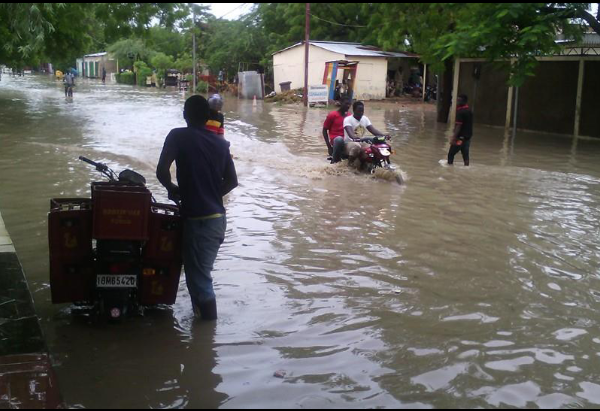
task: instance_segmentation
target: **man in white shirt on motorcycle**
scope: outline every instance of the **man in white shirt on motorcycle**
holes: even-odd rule
[[[346,152],[349,158],[349,164],[357,168],[360,168],[361,162],[361,157],[363,152],[362,147],[369,145],[366,143],[361,143],[361,139],[364,138],[365,131],[368,131],[375,136],[388,137],[376,129],[372,124],[368,117],[364,115],[364,103],[360,101],[356,101],[353,105],[353,115],[345,118],[344,123],[344,137]]]

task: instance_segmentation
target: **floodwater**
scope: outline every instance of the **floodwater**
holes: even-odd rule
[[[344,166],[327,165],[320,129],[328,110],[247,102],[228,97],[225,106],[226,126],[241,184],[227,199],[229,229],[214,271],[220,316],[216,324],[194,323],[189,297],[182,281],[177,303],[115,325],[96,325],[67,306],[50,304],[46,217],[50,197],[86,196],[96,172],[76,158],[81,155],[108,163],[113,169],[133,168],[145,175],[157,198],[166,198],[153,173],[167,131],[184,124],[181,117],[184,99],[180,93],[84,81],[76,87],[74,100],[65,100],[61,84],[44,77],[3,78],[0,83],[0,209],[26,272],[68,407],[112,408],[207,407],[238,408],[321,408],[596,407],[600,405],[600,141],[520,132],[514,141],[501,130],[476,126],[470,168],[463,167],[459,156],[454,168],[439,164],[447,152],[446,127],[436,123],[432,106],[367,103],[366,112],[376,127],[394,135],[395,163],[401,166],[407,181],[404,186],[351,172]]]

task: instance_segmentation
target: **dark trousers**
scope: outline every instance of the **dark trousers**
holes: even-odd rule
[[[345,146],[344,137],[342,136],[340,137],[336,137],[333,141],[333,146],[332,163],[336,163],[342,160],[343,157],[345,152]]]
[[[469,166],[469,152],[471,140],[464,140],[463,145],[451,145],[450,149],[448,153],[448,164],[453,164],[455,155],[459,152],[461,152],[464,162],[465,166]]]

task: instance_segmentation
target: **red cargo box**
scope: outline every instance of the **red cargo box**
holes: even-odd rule
[[[83,261],[80,263],[65,263],[51,260],[50,265],[50,276],[52,304],[69,303],[84,303],[93,301],[93,292],[95,288],[95,276],[93,268],[93,261]]]
[[[165,204],[153,204],[149,218],[149,226],[150,238],[144,247],[143,252],[143,258],[155,261],[163,261],[169,263],[175,261],[180,261],[182,257],[182,220],[180,216],[178,207]]]
[[[91,300],[94,280],[93,269],[92,234],[92,212],[90,199],[52,199],[50,205],[49,221],[48,226],[50,258],[50,279],[52,299],[53,303],[87,302]]]
[[[144,241],[149,240],[148,231],[148,216],[150,212],[151,194],[145,187],[127,184],[111,183],[92,183],[93,222],[93,238],[100,239]]]
[[[142,256],[143,260],[143,268],[140,292],[140,303],[144,305],[167,304],[174,304],[179,286],[182,264],[182,223],[178,207],[165,204],[152,204],[149,222],[150,239],[144,247]]]
[[[91,200],[87,199],[52,199],[48,224],[50,259],[65,262],[78,262],[92,257],[92,219]]]
[[[140,304],[145,306],[149,305],[164,304],[171,305],[175,303],[179,286],[182,267],[181,261],[171,262],[171,264],[165,264],[165,262],[144,260],[142,274],[139,289],[139,294]]]

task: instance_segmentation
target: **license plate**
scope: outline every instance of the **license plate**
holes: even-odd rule
[[[389,150],[386,148],[383,148],[379,149],[381,155],[385,156],[389,156],[391,154]]]
[[[137,288],[137,275],[97,275],[97,288]]]

